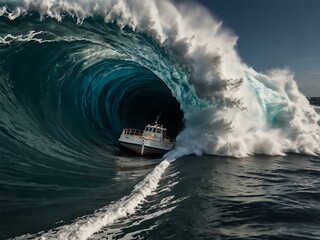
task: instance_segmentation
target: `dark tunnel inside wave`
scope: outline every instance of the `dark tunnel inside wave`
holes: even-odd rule
[[[77,53],[89,46],[86,42],[55,42],[45,43],[29,42],[12,45],[6,50],[12,54],[5,59],[4,70],[9,72],[12,88],[16,97],[28,114],[46,135],[71,148],[86,147],[93,145],[102,147],[115,144],[123,128],[129,127],[143,129],[146,124],[153,122],[161,112],[159,122],[167,127],[169,135],[176,136],[183,127],[183,114],[178,103],[165,83],[150,70],[133,61],[112,58],[102,59],[86,66],[87,59],[77,59],[72,57],[72,53]]]
[[[165,125],[168,129],[169,134],[176,136],[182,128],[183,120],[183,114],[176,99],[172,96],[171,92],[161,79],[158,78],[153,72],[142,66],[132,61],[116,60],[109,60],[98,63],[82,72],[85,80],[89,75],[91,79],[82,81],[80,98],[83,113],[85,114],[85,118],[90,125],[99,132],[102,131],[105,137],[113,142],[117,139],[123,128],[129,127],[143,129],[146,124],[154,122],[157,116],[161,113],[159,120],[160,123]]]

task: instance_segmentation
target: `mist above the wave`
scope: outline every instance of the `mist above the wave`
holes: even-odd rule
[[[177,138],[176,149],[170,153],[173,157],[188,154],[212,154],[244,157],[253,154],[259,154],[282,155],[288,152],[311,154],[320,154],[320,143],[319,117],[299,90],[295,82],[293,73],[285,69],[275,69],[264,74],[258,73],[243,62],[237,52],[236,47],[238,37],[229,30],[224,28],[206,9],[195,4],[183,4],[176,7],[171,1],[147,1],[131,0],[107,1],[43,0],[37,1],[25,0],[10,8],[2,7],[0,11],[0,15],[13,19],[34,11],[39,12],[41,19],[49,17],[61,21],[66,14],[75,18],[79,25],[87,18],[100,16],[107,22],[115,22],[121,28],[128,26],[135,31],[148,34],[159,44],[167,49],[170,56],[177,64],[171,68],[172,75],[183,83],[183,78],[175,68],[180,67],[186,72],[188,77],[187,81],[189,85],[187,89],[182,85],[167,85],[181,105],[185,118],[185,128]],[[198,96],[188,101],[187,94]],[[156,74],[160,77],[162,69],[158,69]]]

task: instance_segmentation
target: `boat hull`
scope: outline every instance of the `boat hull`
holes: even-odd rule
[[[159,143],[159,142],[141,137],[133,136],[121,136],[119,140],[118,141],[120,145],[128,149],[144,156],[145,155],[157,155],[164,154],[172,149],[174,145],[173,143]]]
[[[130,150],[143,156],[150,155],[159,155],[167,153],[170,149],[163,149],[155,148],[141,144],[142,145],[136,144],[125,142],[119,141],[119,144],[124,147]]]

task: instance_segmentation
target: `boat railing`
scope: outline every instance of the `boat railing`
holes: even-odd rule
[[[129,128],[123,129],[122,135],[123,134],[124,135],[132,135],[139,136],[143,136],[143,130]]]

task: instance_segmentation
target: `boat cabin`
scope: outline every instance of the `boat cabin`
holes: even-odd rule
[[[164,125],[156,124],[152,125],[148,124],[145,128],[143,134],[146,137],[150,137],[163,140],[164,139],[166,138],[167,130],[167,129],[162,126]]]

